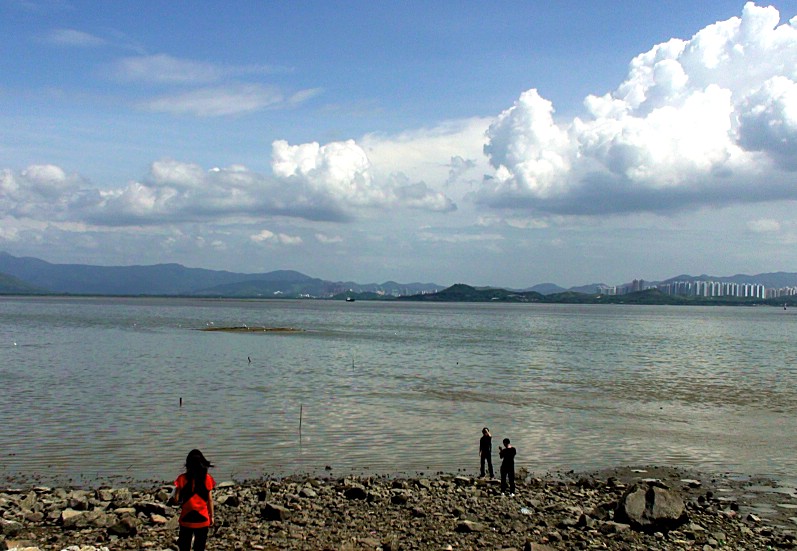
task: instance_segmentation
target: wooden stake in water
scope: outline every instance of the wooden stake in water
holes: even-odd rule
[[[303,404],[300,404],[300,414],[299,433],[299,437],[301,441],[302,431],[303,409]]]

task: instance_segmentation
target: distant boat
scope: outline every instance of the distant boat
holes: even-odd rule
[[[346,302],[353,302],[356,300],[352,297],[346,297]]]

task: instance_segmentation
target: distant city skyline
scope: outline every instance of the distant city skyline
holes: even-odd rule
[[[601,285],[597,287],[597,292],[612,295],[619,295],[651,289],[657,289],[668,295],[706,297],[722,297],[755,298],[763,299],[797,295],[797,285],[769,286],[751,281],[745,283],[731,282],[699,278],[688,280],[676,280],[669,283],[649,282],[636,279],[630,283],[616,286]],[[752,281],[756,277],[750,276]]]
[[[797,4],[783,0],[755,4],[729,0],[520,3],[418,2],[229,3],[210,0],[200,10],[182,3],[146,0],[134,4],[80,0],[9,0],[0,4],[0,72],[0,250],[57,263],[124,265],[175,262],[191,267],[254,273],[288,268],[329,280],[463,282],[519,289],[534,281],[570,287],[592,282],[622,282],[629,273],[651,281],[666,273],[734,273],[797,271]]]

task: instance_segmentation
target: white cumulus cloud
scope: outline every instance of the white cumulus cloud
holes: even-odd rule
[[[0,215],[10,215],[20,218],[31,218],[41,220],[64,219],[71,205],[78,201],[84,181],[79,176],[66,173],[61,167],[49,165],[32,165],[17,173],[8,169],[0,171]]]
[[[401,208],[446,212],[454,208],[451,201],[422,182],[413,182],[398,174],[377,183],[371,176],[369,160],[362,149],[353,141],[316,144],[289,145],[285,142],[274,142],[274,174],[260,174],[240,164],[206,169],[197,164],[168,159],[153,161],[146,176],[116,187],[97,186],[76,174],[69,174],[57,165],[32,165],[21,171],[0,170],[0,218],[5,216],[60,223],[84,223],[97,226],[114,227],[245,220],[252,222],[275,216],[315,221],[341,222],[356,219],[362,208],[381,210]],[[280,233],[277,237],[281,244],[300,244],[301,238]],[[328,237],[326,243],[338,242],[340,237]]]
[[[412,182],[404,174],[392,174],[378,179],[374,178],[372,163],[364,149],[353,140],[329,143],[322,146],[316,142],[292,145],[281,139],[272,143],[272,170],[276,176],[327,197],[331,204],[338,204],[344,210],[359,207],[383,208],[397,206],[440,212],[447,212],[456,208],[451,199],[432,189],[424,182]]]
[[[122,188],[97,190],[94,203],[86,204],[79,215],[99,225],[131,225],[243,218],[256,220],[265,216],[278,215],[309,219],[339,219],[339,213],[331,213],[322,205],[318,205],[313,196],[303,193],[296,194],[272,177],[257,173],[240,164],[206,170],[195,164],[166,159],[152,163],[148,176],[141,181],[132,181]]]
[[[286,245],[299,245],[303,243],[302,237],[297,236],[293,236],[282,233],[275,233],[269,230],[265,229],[249,237],[253,242],[260,243],[276,243]]]
[[[584,114],[569,121],[556,120],[554,105],[535,90],[525,92],[490,125],[484,150],[495,172],[485,179],[477,197],[479,203],[501,208],[525,208],[542,212],[568,214],[675,210],[713,204],[748,202],[797,197],[794,175],[797,165],[797,19],[780,25],[777,9],[747,3],[741,16],[707,26],[689,40],[672,39],[636,57],[630,64],[628,76],[611,94],[586,97]]]

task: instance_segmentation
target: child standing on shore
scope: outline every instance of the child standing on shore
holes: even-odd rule
[[[208,473],[208,468],[213,466],[204,456],[200,450],[194,448],[187,456],[185,466],[186,472],[179,475],[175,482],[175,490],[172,501],[181,504],[181,511],[179,519],[179,527],[178,545],[179,551],[190,551],[193,538],[193,551],[204,551],[208,534],[209,528],[213,523],[213,502],[211,493],[215,485],[215,481]]]
[[[502,459],[501,470],[501,492],[505,493],[507,489],[507,481],[511,497],[515,495],[515,483],[514,460],[517,450],[511,444],[508,438],[503,439],[504,448],[499,446],[499,455]]]
[[[480,476],[485,477],[485,461],[487,464],[490,478],[494,478],[494,472],[491,457],[492,446],[491,441],[492,437],[488,428],[485,426],[482,430],[482,436],[479,443],[480,467]]]

